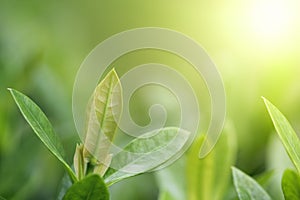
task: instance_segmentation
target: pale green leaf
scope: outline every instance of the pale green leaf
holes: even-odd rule
[[[63,198],[63,200],[109,200],[109,193],[105,184],[100,176],[96,174],[92,174],[77,182],[70,187]]]
[[[300,198],[300,177],[295,171],[287,169],[284,173],[282,179],[282,189],[284,194],[285,200],[299,200]]]
[[[187,188],[188,200],[220,200],[224,199],[225,192],[226,188],[229,184],[230,177],[231,173],[231,167],[235,161],[236,152],[236,148],[234,131],[227,126],[223,131],[217,143],[210,153],[204,158],[200,159],[198,157],[199,150],[204,140],[203,136],[195,140],[190,150],[187,155],[187,183],[189,186]]]
[[[59,189],[59,191],[57,195],[57,199],[56,197],[57,200],[62,200],[67,191],[72,185],[72,183],[68,175],[66,174],[65,173],[59,184],[57,188]]]
[[[187,187],[189,187],[186,183],[186,158],[187,157],[183,156],[181,158],[169,166],[161,170],[159,170],[155,173],[160,193],[160,197],[163,198],[173,200],[178,200],[187,199],[186,194]]]
[[[109,168],[109,164],[111,163],[112,158],[112,154],[108,154],[106,159],[104,161],[105,164],[103,164],[101,163],[95,166],[94,167],[93,173],[100,174],[98,175],[103,176]]]
[[[164,163],[170,159],[176,154],[180,152],[188,139],[189,135],[187,131],[172,127],[162,128],[162,129],[145,134],[141,137],[135,139],[130,143],[121,151],[114,156],[111,163],[111,167],[105,176],[105,182],[109,185],[113,184],[113,183],[128,177],[136,175],[153,169],[159,166]]]
[[[105,182],[107,186],[110,186],[124,179],[131,177],[133,177],[140,174],[141,173],[133,173],[125,172],[109,167],[104,176],[103,177]]]
[[[267,193],[256,181],[246,174],[238,169],[234,167],[232,167],[233,180],[234,182],[235,188],[239,198],[239,200],[271,200],[271,198]]]
[[[110,164],[104,162],[109,161],[109,150],[112,141],[114,137],[115,132],[117,128],[117,122],[120,117],[122,109],[122,92],[120,82],[117,74],[114,69],[107,74],[107,75],[100,83],[96,88],[90,101],[88,110],[87,123],[87,128],[85,137],[84,148],[84,158],[93,157],[100,162],[106,166]]]
[[[9,89],[16,103],[22,114],[31,127],[38,137],[50,151],[63,165],[66,169],[72,181],[75,182],[77,179],[74,173],[70,167],[64,159],[64,151],[60,141],[58,137],[54,131],[52,126],[47,118],[40,108],[28,97],[20,92],[13,89]]]
[[[267,100],[268,99],[263,98],[266,106],[270,115],[276,130],[288,154],[291,160],[295,166],[298,172],[299,174],[300,172],[300,143],[299,139],[297,135],[288,121],[282,113],[271,103]]]
[[[86,162],[85,162],[83,154],[83,148],[84,150],[83,144],[77,144],[73,160],[74,168],[76,175],[80,181],[84,176],[85,176],[87,168]]]

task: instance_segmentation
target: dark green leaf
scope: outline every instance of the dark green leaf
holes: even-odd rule
[[[64,166],[73,182],[77,181],[75,174],[67,163],[64,159],[64,151],[62,146],[58,137],[54,131],[52,126],[45,115],[39,107],[28,97],[20,92],[13,89],[9,89],[16,103],[24,117],[38,137],[50,151]]]
[[[232,167],[232,171],[235,188],[237,193],[240,200],[271,200],[271,198],[263,188],[253,179],[249,176],[238,169],[234,167]]]
[[[285,200],[299,200],[300,198],[300,177],[295,171],[287,169],[284,173],[282,179],[282,189],[284,194]]]
[[[282,113],[271,103],[267,100],[268,99],[263,98],[269,113],[274,124],[276,130],[288,154],[291,160],[295,166],[298,172],[299,174],[300,172],[300,143],[299,139],[297,135],[288,121]]]
[[[63,199],[64,200],[109,200],[109,193],[105,184],[100,176],[96,174],[92,174],[77,182],[70,187],[66,193]]]

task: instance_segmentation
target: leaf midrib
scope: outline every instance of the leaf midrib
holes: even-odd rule
[[[33,113],[25,105],[25,104],[22,105],[23,109],[27,111],[34,120],[37,125],[42,131],[43,133],[49,141],[51,140],[50,138],[44,129],[40,124]],[[59,152],[59,151],[56,146],[51,144],[52,143],[46,143],[44,139],[40,137],[39,133],[34,129],[34,132],[36,132],[38,137],[49,147],[53,147],[51,148],[55,149],[55,152],[51,151],[50,152],[54,154],[58,157],[64,162],[64,160],[62,160],[62,156]],[[32,122],[30,121],[24,112],[24,111],[21,110],[21,111],[27,120],[28,123],[32,126],[33,126]],[[17,101],[14,94],[14,98],[19,106],[21,106],[18,100]],[[50,127],[51,131],[51,135],[53,133],[53,129],[51,128]],[[37,108],[37,109],[41,111],[41,110]],[[25,100],[28,101],[28,99]],[[43,117],[45,117],[44,115]]]
[[[289,138],[286,134],[283,134],[281,133],[286,131],[292,133],[289,135],[295,139],[299,142],[299,138],[298,138],[296,133],[289,122],[277,108],[269,102],[267,101],[267,108],[269,112],[269,113],[273,113],[270,115],[273,122],[276,130],[278,133],[279,137],[280,137],[283,144],[286,143],[291,147],[293,146],[293,142],[291,142]],[[292,148],[287,148],[286,145],[284,145],[286,150],[288,154],[294,154],[289,156],[294,157],[298,160],[291,159],[294,164],[299,172],[300,172],[300,158],[296,149]],[[275,119],[274,115],[275,115],[285,122],[283,123],[279,122]],[[289,128],[285,128],[285,125],[289,126],[287,127]],[[272,108],[272,109],[269,108],[273,107]]]
[[[103,113],[103,117],[100,123],[100,127],[102,130],[105,122],[105,118],[108,108],[109,100],[111,96],[112,87],[114,82],[114,76],[111,76],[111,80],[110,81],[108,94],[106,100],[104,109]]]
[[[46,124],[45,125],[49,127],[54,140],[57,143],[58,138],[57,138],[53,129],[49,121],[41,109],[28,97],[20,92],[17,91],[9,88],[10,91],[13,97],[13,98],[18,106],[20,111],[33,130],[37,136],[52,154],[62,163],[70,177],[73,183],[74,182],[78,181],[72,170],[69,166],[65,161],[62,155],[59,150],[63,151],[63,148],[59,149],[54,145],[54,142],[52,145],[52,140],[50,140],[49,136],[45,130],[40,124],[36,117],[35,116],[31,111],[29,108],[36,109],[44,119],[44,120]],[[42,138],[40,132],[39,134],[37,130],[36,129],[38,126],[43,134],[44,139]],[[37,126],[33,126],[33,125],[32,121],[34,121]],[[19,101],[18,98],[23,99],[23,101]],[[33,120],[28,120],[30,116]],[[48,142],[46,142],[46,137],[48,140]]]
[[[114,75],[113,77],[112,75],[109,83],[109,87],[108,94],[106,100],[104,104],[103,116],[100,122],[100,134],[101,132],[101,128],[103,131],[103,127],[105,122],[106,115],[108,108],[108,103],[111,96],[112,87],[114,79]],[[98,152],[98,148],[100,141],[101,140],[97,139],[95,149],[97,155]],[[95,96],[94,99],[95,97],[94,101],[96,101],[98,97]],[[95,113],[96,115],[96,119],[97,117],[97,113]],[[103,132],[105,135],[107,134]],[[95,104],[97,103],[95,102],[94,102]],[[97,112],[96,109],[95,112]],[[108,138],[110,139],[109,136]],[[99,135],[98,137],[100,137]]]

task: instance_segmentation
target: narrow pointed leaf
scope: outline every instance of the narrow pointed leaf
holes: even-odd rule
[[[74,167],[77,178],[80,180],[83,178],[86,172],[87,165],[84,159],[83,154],[83,148],[84,148],[82,144],[79,145],[77,144],[73,160]]]
[[[111,169],[110,167],[105,176],[105,181],[109,186],[113,183],[123,179],[129,177],[151,170],[159,166],[164,163],[170,159],[182,149],[189,137],[189,133],[183,130],[176,128],[172,127],[168,127],[160,130],[148,133],[146,134],[150,136],[146,138],[144,134],[143,137],[135,139],[130,143],[121,151],[113,157],[111,164]]]
[[[107,159],[112,140],[113,140],[115,132],[117,128],[117,122],[120,117],[122,108],[122,94],[120,82],[115,70],[111,70],[108,74],[100,83],[96,88],[92,97],[90,103],[88,110],[87,123],[87,128],[85,138],[84,147],[84,156],[87,157],[91,155],[104,164],[109,165],[109,163],[104,163]]]
[[[238,169],[234,167],[232,167],[232,170],[234,185],[239,198],[239,200],[271,200],[271,198],[267,193],[256,181],[246,174]]]
[[[195,141],[187,155],[187,184],[190,186],[187,189],[188,199],[193,200],[219,200],[224,199],[224,194],[229,183],[230,178],[231,174],[231,167],[235,161],[236,151],[235,136],[233,130],[229,129],[226,126],[217,143],[210,153],[204,158],[200,159],[198,157],[199,150],[205,138],[202,136]]]
[[[28,97],[20,92],[13,89],[9,89],[16,103],[22,114],[33,130],[38,137],[49,150],[63,165],[67,171],[72,181],[74,182],[77,180],[74,173],[70,167],[66,162],[64,158],[64,150],[59,139],[54,130],[52,126],[47,118],[40,108]]]
[[[92,174],[77,182],[70,187],[63,198],[63,200],[109,200],[109,193],[107,188],[105,184],[100,176],[96,174]]]
[[[282,189],[284,194],[285,200],[299,200],[300,198],[300,177],[295,171],[288,169],[284,172],[282,179]]]
[[[271,103],[267,100],[268,99],[263,98],[266,106],[270,115],[276,130],[291,160],[295,166],[298,172],[299,174],[300,172],[300,143],[299,139],[297,135],[288,121],[282,113]]]

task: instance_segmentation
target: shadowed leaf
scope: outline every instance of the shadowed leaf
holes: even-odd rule
[[[31,127],[38,137],[43,143],[50,151],[63,165],[67,171],[72,181],[76,182],[77,179],[74,173],[70,167],[66,162],[64,158],[64,150],[58,137],[54,131],[52,126],[46,116],[38,106],[28,97],[20,92],[13,89],[9,89],[16,103],[22,114]]]

